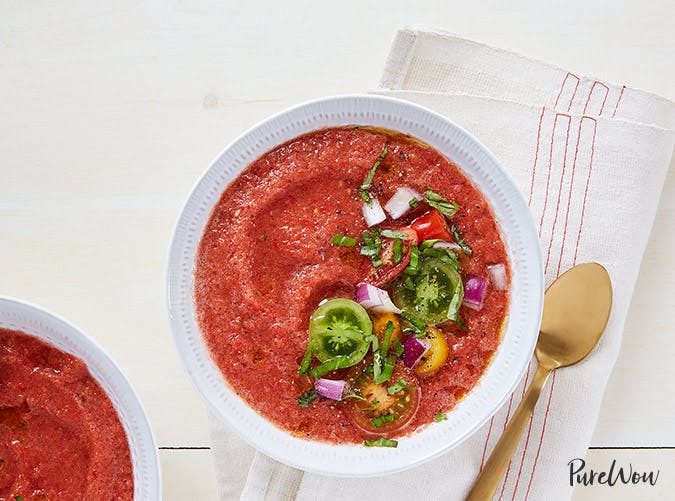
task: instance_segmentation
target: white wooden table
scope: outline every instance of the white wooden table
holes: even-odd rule
[[[249,126],[272,113],[303,100],[330,94],[367,91],[376,85],[395,29],[410,24],[428,24],[608,80],[674,97],[675,45],[672,32],[675,3],[570,0],[549,6],[540,0],[473,2],[429,1],[419,5],[404,1],[282,2],[201,0],[94,2],[90,0],[19,2],[3,0],[0,9],[0,293],[36,302],[65,316],[101,343],[127,374],[143,400],[160,446],[166,500],[216,499],[205,409],[180,365],[170,338],[164,299],[164,275],[169,236],[181,206],[195,180],[224,145]],[[657,487],[578,487],[574,499],[666,499],[675,490],[675,405],[672,382],[675,378],[675,322],[672,311],[675,292],[675,173],[670,172],[629,315],[622,352],[609,385],[588,460],[593,467],[606,469],[613,458],[643,470],[661,469]]]

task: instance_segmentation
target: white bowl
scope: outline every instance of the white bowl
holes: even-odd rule
[[[160,466],[154,439],[148,420],[137,396],[130,384],[118,367],[94,341],[77,328],[63,319],[37,306],[8,297],[0,297],[0,327],[13,330],[19,330],[36,337],[61,350],[76,356],[85,362],[91,374],[102,387],[114,405],[126,433],[130,448],[134,479],[134,499],[141,501],[161,501]]]
[[[225,148],[194,187],[178,220],[170,250],[168,269],[168,308],[174,339],[185,367],[201,395],[215,414],[250,444],[265,454],[291,466],[316,473],[340,476],[372,476],[403,470],[428,460],[459,444],[486,422],[509,396],[523,375],[533,353],[540,323],[543,299],[543,275],[538,237],[528,208],[517,188],[492,155],[471,135],[441,115],[409,102],[385,97],[356,95],[326,98],[302,104],[274,116],[250,129]],[[400,440],[397,448],[366,448],[360,445],[336,445],[297,438],[267,421],[233,392],[210,356],[196,319],[193,293],[195,257],[200,239],[214,206],[229,183],[250,163],[274,147],[302,134],[321,128],[352,124],[381,127],[406,133],[427,143],[458,165],[480,190],[492,207],[505,242],[512,272],[508,324],[499,347],[480,381],[448,415],[448,421],[431,424],[421,431]]]

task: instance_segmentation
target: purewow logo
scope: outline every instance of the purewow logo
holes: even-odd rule
[[[586,486],[598,484],[605,484],[609,486],[613,486],[617,484],[647,484],[654,486],[657,482],[660,470],[643,472],[635,470],[630,462],[627,468],[624,466],[618,466],[616,460],[613,459],[608,471],[596,471],[592,469],[586,470],[586,464],[584,460],[580,458],[575,458],[568,462],[569,472],[569,486],[582,485]]]

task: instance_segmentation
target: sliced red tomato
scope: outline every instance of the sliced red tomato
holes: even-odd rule
[[[451,242],[453,239],[451,233],[444,216],[437,209],[432,209],[428,212],[415,220],[411,223],[411,226],[416,232],[420,241],[438,239]]]
[[[393,264],[393,240],[384,238],[385,242],[381,254],[384,265],[378,268],[374,268],[370,275],[364,281],[370,283],[378,287],[391,283],[408,265],[410,260],[410,254],[409,250],[411,245],[418,245],[419,239],[416,231],[409,227],[396,228],[396,230],[408,234],[408,239],[403,241],[403,253],[401,261],[397,264]]]
[[[366,432],[373,435],[387,435],[399,430],[408,424],[413,418],[418,410],[420,397],[420,387],[417,377],[399,363],[396,367],[390,380],[386,383],[376,384],[373,379],[373,375],[366,372],[365,365],[354,366],[349,378],[352,398],[346,399],[349,417],[356,426]]]

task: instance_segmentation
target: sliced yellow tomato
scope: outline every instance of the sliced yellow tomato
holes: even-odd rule
[[[415,368],[415,372],[421,376],[427,376],[436,372],[447,360],[449,352],[448,344],[442,332],[438,329],[432,326],[428,326],[426,330],[426,340],[430,343],[430,347]]]
[[[373,319],[373,331],[381,343],[382,341],[386,327],[390,321],[394,324],[395,328],[391,336],[389,347],[393,341],[401,338],[401,324],[399,318],[393,313],[387,312],[377,314]]]

